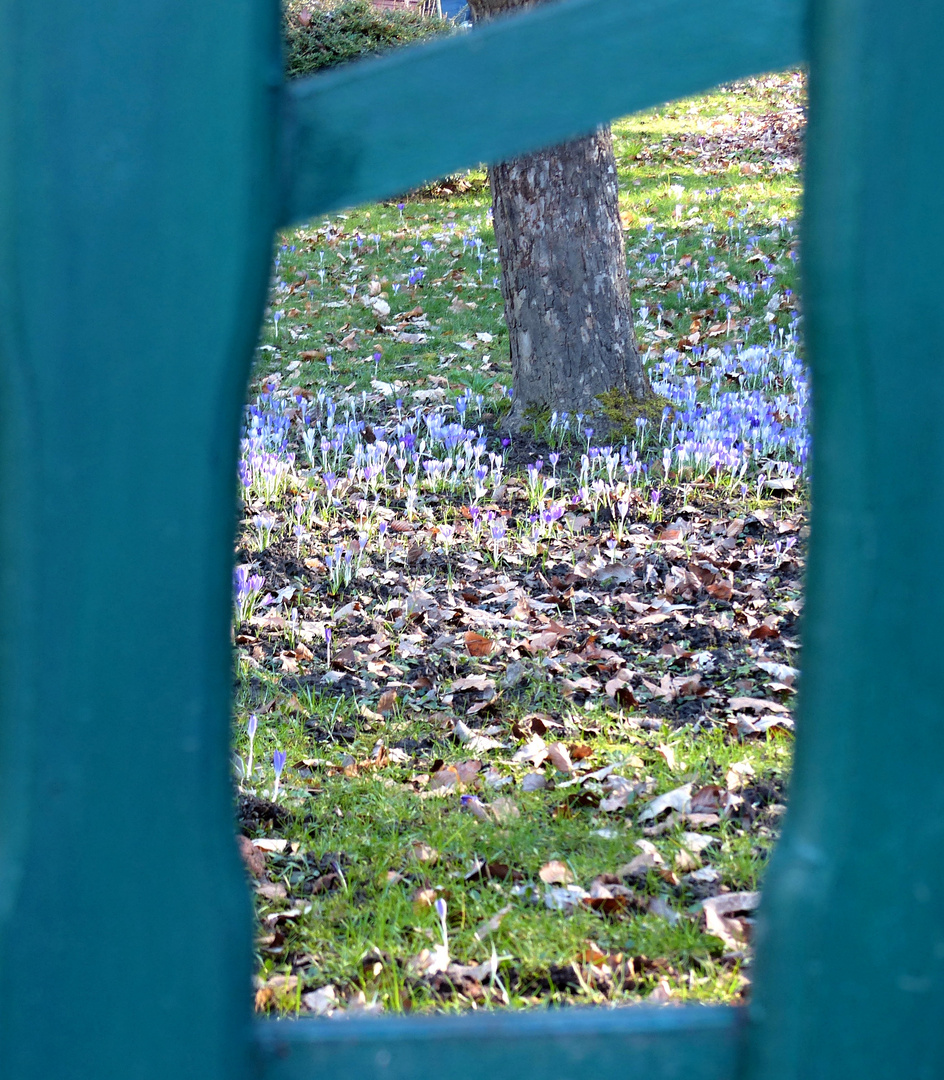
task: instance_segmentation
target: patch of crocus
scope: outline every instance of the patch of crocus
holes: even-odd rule
[[[249,567],[242,564],[234,568],[234,577],[235,603],[238,621],[245,621],[251,617],[258,601],[259,596],[265,584],[265,578],[261,575],[249,573]]]
[[[258,534],[260,550],[265,550],[270,545],[272,534],[277,523],[277,517],[273,514],[257,514],[252,519],[252,523],[255,527]]]

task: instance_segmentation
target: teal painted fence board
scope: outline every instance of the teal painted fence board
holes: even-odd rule
[[[281,218],[284,224],[334,208],[397,194],[419,183],[482,161],[493,161],[584,133],[616,116],[709,88],[723,81],[798,64],[805,58],[803,0],[573,0],[475,28],[474,32],[402,50],[372,63],[359,63],[294,83],[286,91],[286,120],[282,153],[284,194]]]
[[[553,1077],[557,1080],[595,1080],[609,1076],[644,1077],[648,1080],[733,1080],[743,1020],[741,1009],[696,1007],[668,1008],[644,1006],[616,1010],[581,1008],[515,1014],[495,1012],[462,1017],[367,1019],[344,1022],[316,1020],[259,1023],[255,1032],[263,1080],[302,1080],[331,1074],[363,1080],[435,1080],[472,1074],[495,1080],[520,1080],[524,1077]]]
[[[338,1073],[402,1079],[467,1070],[580,1077],[610,1073],[757,1080],[928,1080],[944,1075],[944,782],[940,764],[944,738],[935,628],[940,615],[939,536],[944,530],[944,369],[937,260],[944,234],[934,199],[944,163],[943,10],[930,0],[819,0],[810,7],[812,90],[804,260],[815,400],[815,506],[797,762],[788,824],[766,888],[746,1056],[738,1062],[743,1014],[726,1009],[628,1010],[334,1024],[251,1022],[248,900],[234,851],[227,747],[234,467],[242,392],[264,298],[274,223],[397,191],[436,174],[558,140],[623,112],[806,56],[804,6],[797,0],[577,0],[282,90],[271,0],[66,0],[56,6],[0,1],[0,913],[0,1073],[4,1078],[297,1079]],[[442,80],[470,87],[460,115],[435,92]]]
[[[928,0],[901,7],[886,0],[831,0],[813,4],[811,90],[803,249],[808,343],[814,390],[813,512],[796,762],[786,829],[765,886],[764,929],[758,951],[752,1075],[769,1080],[832,1080],[837,1077],[928,1080],[944,1075],[944,704],[940,688],[941,538],[944,524],[944,344],[940,333],[942,220],[936,204],[944,163],[944,82],[940,59],[944,36],[944,7]]]
[[[274,5],[190,0],[83,1],[46,5],[2,0],[0,14],[0,601],[0,1072],[4,1080],[96,1078],[235,1080],[247,1075],[251,956],[248,896],[235,850],[228,744],[235,463],[241,402],[267,284],[275,203],[274,144],[280,74]]]

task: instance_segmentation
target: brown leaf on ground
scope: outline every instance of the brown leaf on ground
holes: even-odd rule
[[[439,858],[439,852],[424,841],[416,840],[410,846],[410,853],[413,858],[420,862],[427,863],[431,865],[435,864]]]
[[[548,749],[544,740],[536,734],[526,744],[513,754],[511,759],[513,763],[529,762],[535,767],[541,764],[548,756]]]
[[[260,1012],[266,1012],[288,998],[295,993],[299,980],[298,975],[273,975],[265,983],[257,988],[255,996],[255,1011]]]
[[[464,641],[466,648],[471,656],[478,658],[488,656],[493,650],[495,646],[494,641],[474,631],[469,630],[464,635]]]
[[[659,981],[655,989],[647,996],[646,1000],[653,1003],[664,1003],[669,1001],[673,996],[674,992],[668,980],[664,978]]]
[[[481,761],[475,760],[465,760],[452,766],[457,775],[459,783],[464,784],[469,784],[473,783],[481,769],[482,765]]]
[[[311,883],[308,891],[313,895],[318,895],[325,892],[329,892],[338,888],[343,884],[341,876],[337,873],[328,873],[320,876],[315,879]]]
[[[236,838],[240,856],[246,868],[252,876],[258,879],[262,879],[265,873],[266,861],[264,852],[252,844],[251,840],[242,834],[238,834]]]
[[[552,631],[543,631],[543,632],[533,635],[522,643],[522,647],[530,653],[535,654],[541,652],[550,652],[555,648],[560,640],[561,635],[557,634]]]
[[[331,984],[316,990],[303,994],[301,999],[303,1007],[317,1016],[332,1015],[335,1011],[338,1003],[335,987]]]
[[[757,713],[768,712],[789,713],[789,709],[778,702],[762,698],[746,697],[731,697],[728,702],[728,707],[736,711],[750,710]]]
[[[539,873],[540,879],[547,884],[569,884],[575,882],[575,876],[572,870],[564,863],[558,860],[552,860],[540,868]]]
[[[611,774],[604,779],[603,786],[605,797],[599,804],[600,813],[613,813],[624,809],[635,797],[635,786],[632,782],[621,776]]]
[[[582,905],[609,917],[620,915],[636,907],[633,898],[622,895],[616,896],[610,895],[608,896],[593,896],[582,899]]]
[[[622,866],[617,871],[617,876],[633,881],[644,880],[649,870],[657,868],[662,862],[662,857],[658,854],[644,851]]]
[[[556,768],[561,772],[569,775],[574,772],[574,767],[569,755],[567,747],[561,742],[555,742],[547,745],[547,757]]]
[[[490,862],[480,859],[476,859],[471,870],[465,874],[464,880],[468,881],[489,880],[503,881],[510,878],[515,881],[520,881],[524,879],[524,874],[519,870],[513,869],[509,864],[497,861]]]
[[[460,743],[464,744],[467,750],[474,753],[481,753],[491,749],[497,748],[503,745],[500,741],[475,731],[462,721],[457,719],[454,724],[453,733]]]
[[[382,693],[378,703],[377,711],[382,715],[386,715],[393,711],[397,701],[398,697],[396,690],[388,689]]]
[[[452,684],[451,691],[458,692],[472,690],[481,692],[494,691],[495,685],[493,680],[481,675],[476,675],[457,679]]]
[[[521,790],[525,792],[532,792],[546,789],[549,783],[543,773],[534,772],[525,775],[522,780],[521,785]]]
[[[657,752],[663,757],[670,771],[676,771],[677,765],[674,748],[665,744],[659,744],[656,748]]]
[[[693,785],[689,783],[666,793],[653,800],[644,807],[639,815],[638,821],[655,820],[667,811],[674,810],[683,813],[689,812],[691,808],[692,789]]]
[[[697,854],[691,851],[686,847],[682,847],[676,854],[674,860],[674,867],[681,873],[687,873],[696,869],[701,866],[701,861]]]
[[[713,811],[717,811],[722,807],[725,793],[724,789],[717,785],[705,785],[693,793],[688,810],[692,813],[709,813]]]
[[[760,892],[725,893],[702,901],[706,932],[721,939],[728,948],[735,950],[742,948],[750,939],[752,920],[743,916],[754,911],[760,902]]]
[[[440,790],[457,786],[459,782],[459,778],[457,770],[451,766],[446,766],[431,775],[428,785],[428,790]]]

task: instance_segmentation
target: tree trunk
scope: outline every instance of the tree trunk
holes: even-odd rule
[[[607,126],[586,137],[497,164],[490,169],[494,224],[500,260],[505,313],[509,332],[514,392],[513,423],[520,423],[529,408],[563,410],[593,417],[597,427],[606,426],[599,395],[612,392],[615,405],[626,399],[644,401],[652,392],[635,342],[631,298],[618,205],[618,181],[610,131]],[[534,5],[525,0],[469,0],[475,20]]]

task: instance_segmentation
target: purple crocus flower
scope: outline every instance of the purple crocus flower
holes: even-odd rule
[[[256,714],[250,714],[247,725],[247,729],[249,740],[249,750],[246,768],[246,779],[251,778],[253,771],[253,762],[254,740],[257,731],[258,719]]]
[[[276,750],[273,755],[273,766],[275,774],[275,778],[273,788],[273,801],[277,799],[279,788],[281,774],[286,764],[286,754],[284,751]]]

